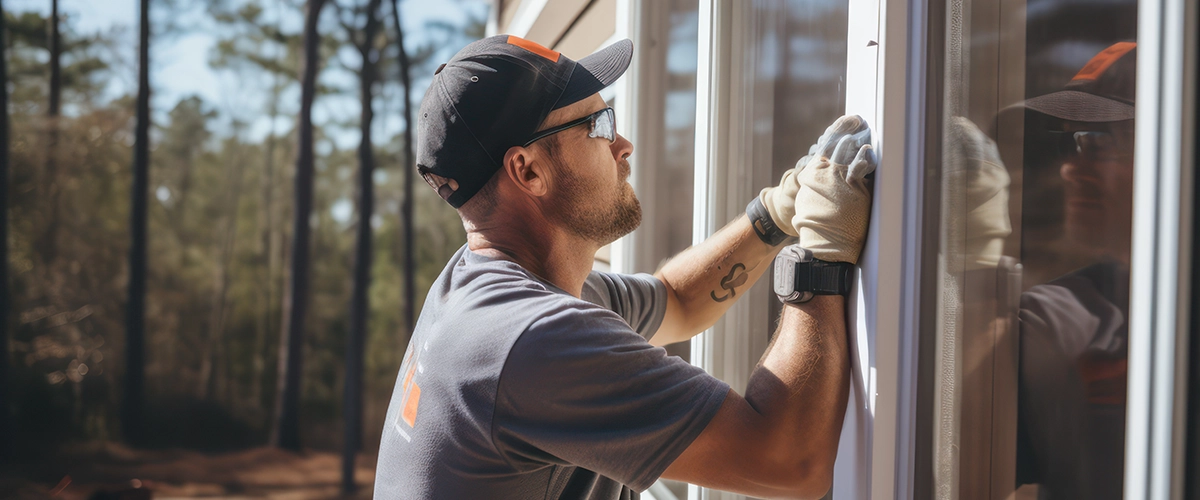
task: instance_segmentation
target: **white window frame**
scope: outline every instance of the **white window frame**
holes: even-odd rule
[[[1126,498],[1182,499],[1184,493],[1189,335],[1191,300],[1191,273],[1195,154],[1196,98],[1197,5],[1194,0],[1140,0],[1138,16],[1138,44],[1134,184],[1134,212],[1129,323],[1129,366],[1124,494]]]
[[[880,165],[876,178],[872,220],[855,299],[850,302],[851,333],[869,348],[854,353],[856,369],[851,412],[857,416],[847,421],[835,474],[834,498],[912,498],[916,389],[917,309],[920,269],[921,176],[924,97],[924,0],[851,0],[848,83],[847,92],[847,112],[860,114],[872,124]],[[697,244],[743,211],[746,201],[773,179],[756,179],[750,169],[754,153],[747,130],[752,97],[742,84],[743,65],[755,59],[747,28],[754,4],[732,0],[700,0],[698,57],[696,161],[693,236]],[[769,328],[764,290],[752,291],[715,325],[692,341],[692,362],[737,388],[743,388],[765,344],[765,336],[748,334]],[[692,486],[689,499],[741,498],[725,493]],[[904,97],[884,101],[883,95]]]
[[[857,320],[850,325],[860,350],[853,385],[864,392],[853,395],[846,422],[844,426],[840,452],[850,451],[855,460],[841,460],[835,465],[834,498],[911,499],[913,495],[919,303],[920,291],[925,109],[925,5],[924,1],[882,0],[850,0],[847,65],[847,112],[861,115],[871,124],[879,161],[868,241],[861,261],[857,299],[851,303]]]

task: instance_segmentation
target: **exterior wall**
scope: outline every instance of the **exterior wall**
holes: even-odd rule
[[[496,0],[500,7],[495,33],[508,33],[528,39],[560,52],[575,60],[591,53],[600,48],[614,35],[616,28],[617,0]]]

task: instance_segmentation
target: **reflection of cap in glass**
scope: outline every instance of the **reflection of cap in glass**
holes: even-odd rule
[[[422,102],[418,119],[416,157],[418,170],[429,184],[452,206],[459,208],[483,187],[499,168],[507,149],[526,143],[550,112],[593,95],[617,80],[630,64],[633,46],[629,40],[622,40],[576,62],[557,52],[519,37],[499,35],[472,42],[438,69]]]
[[[1110,46],[1095,56],[1083,67],[1063,90],[1026,100],[1023,107],[1065,120],[1085,122],[1108,122],[1134,119],[1135,114],[1136,42],[1120,42]]]

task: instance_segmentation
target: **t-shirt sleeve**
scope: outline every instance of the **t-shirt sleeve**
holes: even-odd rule
[[[536,321],[513,345],[500,378],[492,430],[493,441],[498,451],[517,469],[530,469],[548,464],[574,465],[599,473],[639,491],[646,490],[706,427],[724,401],[730,386],[658,347],[651,346],[613,313],[576,301]]]
[[[594,271],[589,274],[584,284],[581,298],[612,311],[623,318],[633,330],[647,339],[651,338],[661,325],[665,313],[667,301],[666,288],[662,282],[650,274],[623,274]]]

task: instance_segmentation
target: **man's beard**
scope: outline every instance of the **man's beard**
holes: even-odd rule
[[[632,189],[625,181],[629,174],[630,168],[627,160],[621,160],[621,175],[618,181],[618,196],[615,203],[600,204],[595,199],[597,191],[583,184],[580,179],[563,168],[558,169],[561,180],[561,193],[552,213],[553,217],[569,231],[576,235],[604,246],[635,230],[640,224],[642,215],[640,203]]]

